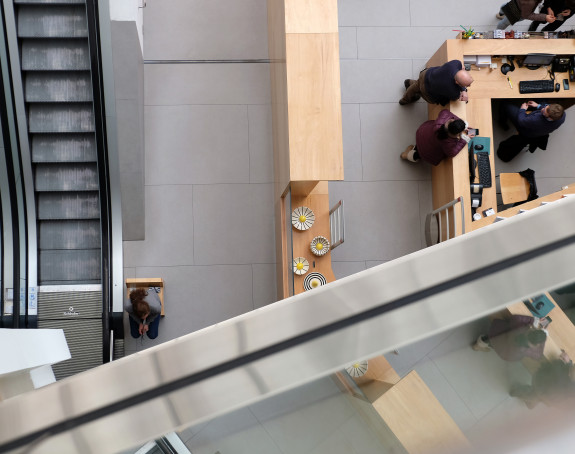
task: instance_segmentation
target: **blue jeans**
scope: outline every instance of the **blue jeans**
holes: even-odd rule
[[[159,324],[161,316],[159,315],[149,324],[149,328],[146,334],[151,339],[157,338],[159,329]],[[128,316],[130,325],[130,330],[132,337],[136,338],[140,338],[139,329],[139,325],[132,317]]]

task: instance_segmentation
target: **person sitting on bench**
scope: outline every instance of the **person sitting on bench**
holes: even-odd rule
[[[149,292],[144,289],[138,288],[129,293],[130,301],[126,306],[125,309],[129,316],[130,330],[132,337],[137,338],[142,337],[145,332],[150,339],[155,339],[158,335],[159,324],[161,311],[161,303],[158,294],[153,290]]]

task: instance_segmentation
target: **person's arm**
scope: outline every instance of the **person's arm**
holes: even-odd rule
[[[549,14],[549,9],[544,13],[534,13],[538,2],[531,0],[518,0],[521,12],[522,19],[534,21],[546,22],[551,23],[555,21],[555,17],[554,14]]]

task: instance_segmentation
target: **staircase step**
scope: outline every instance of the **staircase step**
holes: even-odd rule
[[[39,261],[39,280],[43,283],[47,281],[65,284],[69,281],[91,283],[101,279],[101,254],[99,249],[93,249],[91,250],[42,250],[38,251]]]
[[[68,164],[37,164],[34,170],[35,191],[39,192],[60,191],[98,191],[99,185],[97,167],[96,163],[70,163]]]
[[[72,5],[52,6],[48,8],[42,5],[23,5],[18,10],[17,24],[18,34],[19,38],[79,38],[88,36],[86,13],[86,9],[84,5]]]
[[[25,71],[34,70],[38,71],[83,70],[90,70],[90,59],[87,39],[76,39],[72,40],[68,39],[41,40],[37,39],[24,39],[22,42],[22,69]]]
[[[34,103],[53,102],[91,102],[93,99],[90,72],[28,72],[25,77],[25,101]]]
[[[57,221],[43,221],[39,223],[39,247],[41,250],[48,249],[97,249],[101,246],[100,225],[100,220],[74,220],[66,221],[61,220]]]
[[[51,133],[56,132],[65,133],[94,132],[95,127],[93,109],[92,104],[61,104],[44,103],[40,104],[30,104],[29,109],[29,133]]]
[[[31,141],[32,157],[33,162],[38,163],[80,162],[96,162],[97,158],[95,139],[94,134],[34,134]]]
[[[37,199],[37,212],[38,220],[42,221],[47,220],[60,220],[99,219],[100,216],[98,192],[83,192],[77,193],[55,192],[49,193],[39,193],[36,195]]]

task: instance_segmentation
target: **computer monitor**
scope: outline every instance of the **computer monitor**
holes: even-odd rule
[[[536,69],[542,66],[546,66],[551,65],[556,55],[552,54],[535,53],[527,54],[523,61],[522,65],[530,69]]]

